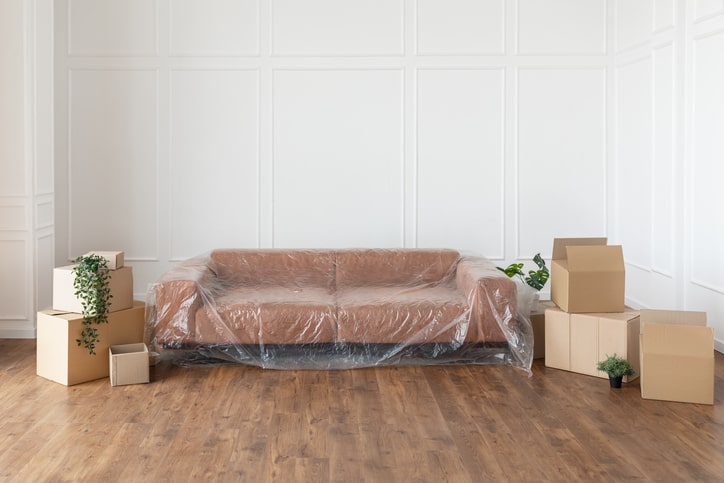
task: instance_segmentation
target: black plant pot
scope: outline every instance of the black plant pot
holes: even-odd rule
[[[613,377],[615,376],[609,376],[610,387],[613,388],[621,388],[622,386],[622,382],[623,376]]]

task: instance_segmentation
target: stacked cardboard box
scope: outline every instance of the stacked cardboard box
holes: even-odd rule
[[[534,359],[545,358],[545,311],[549,308],[556,307],[552,301],[539,301],[531,312],[530,319],[534,336]]]
[[[585,313],[575,314],[565,312],[557,307],[546,309],[545,320],[546,340],[545,351],[545,366],[608,379],[607,374],[597,370],[597,362],[615,354],[628,360],[634,368],[636,375],[624,378],[625,383],[635,379],[639,373],[639,312],[631,310],[619,313]]]
[[[639,313],[624,307],[625,272],[622,247],[607,245],[607,238],[568,238],[554,240],[551,268],[551,299],[558,306],[547,308],[545,314],[545,366],[599,377],[608,378],[606,374],[597,370],[597,362],[614,353],[626,359],[638,368],[638,347]]]
[[[596,369],[597,362],[614,353],[627,359],[635,369],[637,375],[623,380],[628,381],[640,376],[642,398],[708,404],[713,404],[714,382],[713,329],[706,327],[706,314],[701,312],[659,311],[643,310],[639,312],[626,308],[624,304],[625,275],[622,248],[618,246],[607,246],[605,238],[555,239],[551,267],[551,299],[557,306],[545,310],[545,366],[601,377],[608,376]]]
[[[143,341],[145,304],[136,301],[133,308],[110,313],[108,317],[108,324],[100,324],[96,326],[99,340],[95,348],[95,355],[90,354],[88,350],[76,342],[81,333],[83,318],[81,314],[62,311],[48,310],[39,312],[37,318],[37,375],[56,382],[69,386],[109,376],[109,362],[108,353],[110,345],[135,343]]]
[[[554,239],[551,268],[551,300],[567,313],[595,313],[624,312],[625,271],[622,246],[608,246],[606,238],[567,238],[569,239]]]
[[[643,398],[714,405],[714,337],[713,328],[706,326],[706,312],[680,311],[642,310],[640,339],[641,393]]]
[[[38,375],[65,385],[72,385],[109,376],[109,347],[113,345],[139,343],[143,342],[145,313],[145,305],[141,302],[133,302],[133,280],[131,267],[124,266],[124,252],[91,252],[85,255],[95,254],[103,256],[107,260],[110,271],[110,287],[112,296],[109,307],[108,324],[94,325],[98,332],[99,341],[95,346],[95,356],[77,343],[83,326],[82,305],[80,299],[75,295],[73,266],[57,267],[53,274],[53,309],[42,311],[37,314],[37,371]]]
[[[90,252],[84,255],[99,255],[104,257],[108,263],[110,278],[109,284],[112,296],[109,307],[109,312],[127,309],[133,307],[133,279],[131,267],[124,266],[124,252]],[[82,313],[82,304],[80,299],[75,295],[73,265],[55,267],[53,274],[53,310],[77,313]]]

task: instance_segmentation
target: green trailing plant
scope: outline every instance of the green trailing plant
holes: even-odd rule
[[[72,260],[76,264],[73,270],[75,295],[80,299],[82,307],[83,325],[80,338],[76,340],[77,344],[86,348],[91,355],[96,355],[95,348],[99,340],[98,332],[94,324],[108,323],[107,315],[109,310],[110,300],[112,296],[110,288],[110,276],[107,259],[99,255],[85,255]]]
[[[635,375],[635,371],[631,365],[626,359],[619,357],[615,354],[611,356],[607,355],[606,359],[597,363],[597,370],[607,373],[612,378]]]
[[[513,263],[506,268],[496,267],[496,268],[512,278],[517,276],[526,284],[539,291],[545,286],[549,278],[550,274],[545,262],[539,253],[534,256],[533,261],[537,266],[539,270],[529,270],[527,275],[523,271],[524,263]]]

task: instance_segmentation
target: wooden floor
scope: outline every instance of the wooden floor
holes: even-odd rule
[[[716,405],[710,406],[642,400],[637,381],[613,391],[604,380],[546,368],[536,360],[532,378],[510,367],[476,366],[365,369],[348,371],[273,371],[249,367],[181,368],[164,363],[152,369],[152,384],[111,387],[108,378],[68,388],[35,376],[35,340],[0,340],[0,481],[340,481],[406,482],[411,481],[617,481],[628,479],[663,481],[722,481],[724,477],[724,355],[716,354]]]

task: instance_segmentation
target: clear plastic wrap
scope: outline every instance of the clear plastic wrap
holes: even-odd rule
[[[180,263],[148,288],[145,338],[151,349],[181,365],[237,363],[280,369],[341,369],[391,365],[508,364],[530,373],[533,355],[533,336],[529,318],[534,295],[529,287],[514,282],[483,257],[463,256],[453,250],[402,249],[282,250],[221,249]]]

